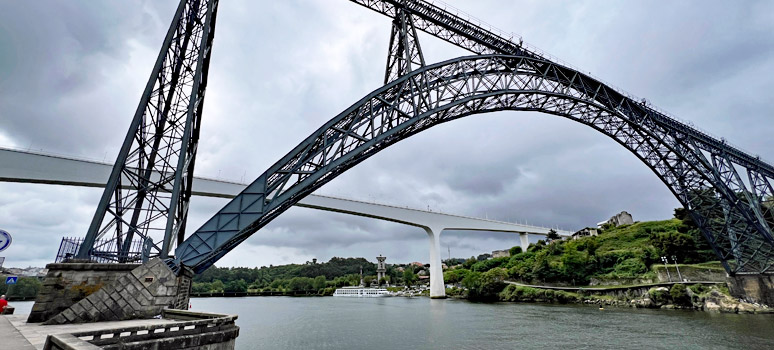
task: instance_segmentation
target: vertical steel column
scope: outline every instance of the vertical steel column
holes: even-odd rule
[[[77,258],[86,259],[97,254],[112,261],[127,261],[138,257],[128,257],[128,249],[135,235],[148,242],[154,255],[166,255],[173,235],[183,236],[191,190],[190,186],[199,135],[199,131],[218,1],[214,0],[181,0],[178,6],[135,114],[83,243],[78,250]],[[97,239],[109,234],[109,238],[101,241],[114,242],[117,248],[95,247]],[[163,232],[164,238],[157,237]]]
[[[391,82],[399,77],[409,73],[413,70],[412,66],[425,67],[425,60],[419,42],[416,29],[413,23],[411,16],[406,9],[401,7],[397,9],[396,15],[392,22],[391,34],[387,61],[385,73],[384,84]]]
[[[172,193],[173,200],[169,209],[170,217],[167,222],[163,244],[160,257],[167,258],[170,250],[172,237],[177,237],[177,244],[182,243],[187,219],[188,206],[191,194],[195,157],[197,152],[204,98],[207,82],[207,76],[211,55],[212,44],[214,37],[215,22],[218,0],[209,2],[206,21],[209,25],[204,27],[197,65],[196,77],[194,81],[193,92],[189,104],[184,135],[181,145],[181,155],[178,159],[177,171],[175,175],[175,180]]]

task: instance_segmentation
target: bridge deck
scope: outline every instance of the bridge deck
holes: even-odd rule
[[[520,233],[543,235],[547,234],[550,228],[478,218],[410,208],[312,194],[299,201],[297,206],[385,220],[424,228],[432,226],[436,229],[450,229]],[[112,168],[112,164],[96,161],[35,152],[0,148],[0,181],[94,187],[104,187]],[[248,185],[224,180],[195,177],[193,184],[193,195],[226,198],[232,198],[241,192]],[[556,230],[560,236],[569,236],[572,232],[561,230]]]

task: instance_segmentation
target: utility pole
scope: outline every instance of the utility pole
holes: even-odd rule
[[[667,266],[668,261],[666,257],[664,256],[661,257],[662,262],[664,262],[665,267],[669,280],[669,282],[673,282],[671,280],[671,276],[668,269],[668,264]]]
[[[679,281],[682,282],[683,280],[683,279],[679,270],[679,268],[676,260],[676,256],[674,255],[672,255],[672,258],[674,263],[679,277]]]

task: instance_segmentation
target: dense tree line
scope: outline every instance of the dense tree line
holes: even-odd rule
[[[255,268],[246,268],[242,267],[230,268],[211,267],[201,274],[194,276],[193,293],[264,291],[276,291],[297,294],[331,294],[337,288],[345,286],[355,286],[360,284],[360,270],[362,266],[364,284],[369,285],[373,282],[380,284],[402,282],[407,276],[412,284],[417,278],[413,268],[408,269],[404,272],[411,272],[411,276],[399,271],[392,265],[387,266],[386,278],[376,282],[376,264],[368,261],[363,258],[343,258],[335,257],[324,263],[307,262],[306,264],[293,264]]]
[[[0,294],[7,295],[10,299],[17,298],[28,298],[35,297],[42,285],[41,281],[36,277],[19,277],[16,284],[10,285],[4,284],[6,275],[0,275],[2,282],[0,282]]]

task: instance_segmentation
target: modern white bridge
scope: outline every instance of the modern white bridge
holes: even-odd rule
[[[430,242],[430,281],[431,297],[444,297],[445,293],[440,252],[440,233],[445,230],[463,230],[516,233],[520,235],[520,245],[525,251],[529,243],[528,234],[546,235],[550,228],[456,215],[417,209],[311,194],[298,202],[296,206],[336,212],[390,221],[422,228],[427,232]],[[91,187],[104,187],[113,166],[108,163],[29,151],[0,148],[0,181]],[[247,185],[223,180],[194,177],[192,191],[194,195],[211,197],[232,198],[241,192]],[[560,236],[568,236],[572,232],[556,230]]]

